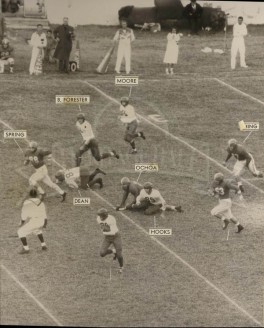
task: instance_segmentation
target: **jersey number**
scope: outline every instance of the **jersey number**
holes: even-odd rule
[[[37,156],[30,156],[29,159],[29,161],[33,162],[37,164],[39,163],[39,160]]]
[[[67,179],[68,179],[74,175],[72,172],[68,172],[70,173],[66,173],[65,176]]]
[[[224,189],[221,187],[217,187],[216,189],[215,187],[215,192],[220,195],[224,195]]]

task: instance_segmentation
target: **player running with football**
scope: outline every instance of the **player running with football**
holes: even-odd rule
[[[128,207],[129,206],[125,207],[130,210],[143,210],[145,215],[153,215],[161,212],[168,211],[176,211],[182,213],[183,211],[181,206],[177,206],[167,205],[165,201],[158,190],[153,188],[153,184],[149,182],[146,182],[143,186],[143,188],[136,199],[136,203],[135,203]]]
[[[43,182],[51,188],[57,191],[62,197],[62,202],[64,202],[66,198],[66,192],[64,191],[56,184],[50,179],[47,168],[45,164],[44,158],[49,155],[51,155],[51,151],[38,148],[38,143],[33,141],[29,143],[29,148],[25,153],[26,160],[24,161],[24,165],[28,165],[30,162],[36,171],[35,172],[29,179],[29,182],[30,186],[36,186],[38,191],[43,199],[44,195],[45,197],[45,193],[43,189],[39,186],[39,182],[41,181]]]
[[[120,118],[121,122],[126,124],[126,130],[124,138],[125,141],[129,143],[132,148],[130,153],[135,154],[137,153],[136,145],[135,144],[135,140],[137,137],[141,137],[144,141],[146,138],[143,132],[137,132],[138,126],[138,119],[135,110],[133,106],[129,104],[129,98],[127,97],[122,97],[120,102],[121,104],[120,106],[121,116]]]
[[[89,169],[85,167],[76,167],[70,169],[64,170],[60,170],[55,174],[56,182],[57,183],[61,183],[65,181],[66,184],[71,188],[78,188],[85,189],[91,188],[96,184],[100,185],[100,189],[103,188],[103,182],[102,178],[98,177],[95,177],[100,173],[101,173],[105,175],[107,174],[98,168],[94,169],[96,170],[91,174],[90,175]]]
[[[231,211],[232,203],[230,196],[230,190],[235,190],[236,193],[243,199],[241,194],[241,190],[237,186],[232,184],[230,180],[225,180],[223,173],[218,173],[214,175],[214,179],[212,185],[210,190],[209,188],[209,195],[217,197],[219,200],[219,204],[211,210],[211,215],[217,218],[222,220],[223,226],[223,231],[227,228],[229,223],[231,222],[236,225],[238,229],[236,233],[240,233],[244,228],[234,216]]]
[[[121,179],[121,183],[123,191],[124,191],[122,200],[120,206],[117,206],[116,209],[118,212],[119,210],[121,211],[131,207],[132,205],[136,203],[136,198],[139,196],[140,192],[143,188],[143,186],[137,182],[133,181],[131,181],[128,177],[124,177]],[[133,197],[133,201],[130,204],[126,206],[126,201],[129,195],[130,193]]]
[[[97,219],[98,224],[99,224],[104,235],[104,239],[101,247],[100,254],[101,257],[105,257],[107,255],[112,254],[114,255],[113,260],[118,260],[119,264],[119,273],[122,273],[123,269],[123,263],[122,246],[121,235],[119,231],[116,223],[116,219],[111,215],[109,215],[107,210],[103,208],[102,208],[96,213],[98,214]],[[112,244],[114,247],[113,249],[109,249]]]
[[[228,146],[227,150],[228,154],[226,159],[223,165],[226,166],[229,159],[233,156],[237,159],[232,172],[236,180],[241,191],[244,192],[244,188],[242,184],[242,182],[240,178],[243,171],[245,167],[249,169],[249,170],[253,175],[255,177],[263,178],[263,174],[256,168],[254,159],[251,153],[248,152],[243,145],[239,144],[238,143],[236,139],[230,139],[228,142]]]
[[[83,143],[82,145],[76,153],[75,158],[76,156],[76,166],[79,167],[81,163],[82,157],[83,154],[90,149],[93,157],[98,161],[110,157],[114,157],[118,159],[119,159],[119,155],[117,154],[115,150],[106,153],[100,154],[100,152],[97,140],[96,140],[90,123],[85,119],[85,115],[83,113],[79,113],[77,116],[77,120],[76,125],[77,128],[80,132],[83,138]]]
[[[48,250],[42,234],[42,228],[46,228],[47,224],[47,216],[45,206],[44,204],[38,197],[37,189],[34,187],[32,187],[29,192],[29,198],[24,201],[21,214],[21,218],[20,227],[17,232],[20,239],[22,243],[23,247],[19,254],[25,254],[29,253],[29,247],[27,241],[27,236],[33,233],[33,234],[37,235],[41,243],[42,251]]]

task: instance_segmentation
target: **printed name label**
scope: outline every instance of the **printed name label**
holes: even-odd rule
[[[154,236],[167,236],[172,235],[172,229],[155,228],[150,228],[149,231],[149,235]]]
[[[54,98],[56,98],[56,104],[89,104],[90,102],[90,96],[86,95],[58,95]]]
[[[159,169],[158,164],[148,163],[150,164],[146,163],[137,163],[139,164],[135,164],[135,170],[136,172],[147,171],[151,172],[156,171],[160,170]]]
[[[259,130],[259,122],[244,122],[243,120],[239,122],[239,127],[240,131],[250,131]]]
[[[86,198],[82,197],[80,198],[73,198],[73,204],[76,205],[90,205],[90,198]]]
[[[27,131],[25,130],[5,130],[4,133],[4,138],[7,139],[23,139],[27,138]]]
[[[128,85],[132,86],[134,85],[138,85],[139,81],[139,77],[135,76],[116,76],[115,79],[115,85]]]

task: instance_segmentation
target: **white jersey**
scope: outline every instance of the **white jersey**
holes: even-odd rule
[[[47,46],[47,42],[46,35],[45,33],[38,34],[37,32],[34,32],[31,37],[30,44],[33,48],[37,48],[39,47],[43,48]]]
[[[89,143],[89,141],[95,137],[93,132],[92,129],[91,124],[85,120],[81,125],[77,120],[76,126],[77,128],[80,132],[82,136],[85,143]]]
[[[112,215],[108,215],[108,217],[104,220],[101,219],[100,216],[97,216],[97,221],[100,226],[102,230],[104,235],[114,235],[119,231],[117,227],[116,220]]]
[[[32,220],[42,220],[44,221],[47,217],[45,206],[43,202],[41,202],[39,198],[31,198],[25,201],[24,201],[22,209],[21,216],[22,221],[26,221],[27,219]]]
[[[233,33],[234,39],[243,39],[247,34],[247,27],[245,23],[240,24],[236,23],[235,25],[234,23],[233,29]]]
[[[115,35],[114,38],[115,41],[119,41],[119,45],[130,45],[135,39],[134,33],[132,29],[128,28],[122,29],[122,28],[118,30]]]
[[[78,188],[78,186],[76,182],[80,177],[80,167],[73,167],[75,168],[68,169],[64,171],[65,181],[68,186],[74,188]]]
[[[152,189],[151,193],[149,194],[144,190],[146,189],[142,189],[139,195],[136,200],[137,205],[138,204],[142,201],[145,200],[149,200],[151,204],[156,205],[160,205],[164,206],[166,203],[165,201],[158,190],[156,189]]]
[[[123,106],[123,105],[120,106],[120,110],[122,114],[121,121],[124,123],[130,123],[136,120],[137,120],[137,116],[134,107],[132,105],[128,104],[127,106]]]

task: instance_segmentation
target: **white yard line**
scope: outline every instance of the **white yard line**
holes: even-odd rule
[[[235,87],[234,87],[231,85],[225,82],[220,79],[216,78],[214,78],[212,79],[216,81],[220,84],[234,91],[235,92],[240,94],[247,98],[248,98],[262,105],[264,105],[264,102],[255,97],[250,95],[250,94],[244,92]]]
[[[58,326],[63,326],[63,324],[47,309],[32,293],[17,279],[13,273],[7,269],[5,265],[1,264],[2,271],[3,270],[4,270],[8,276],[14,280],[17,284],[39,307],[39,308],[43,310],[54,323]]]
[[[118,212],[121,215],[133,225],[137,227],[143,234],[151,239],[164,249],[164,250],[170,254],[188,268],[193,273],[197,276],[218,293],[228,302],[256,324],[262,327],[262,324],[243,308],[233,300],[219,288],[211,282],[192,266],[182,258],[175,252],[168,247],[159,240],[153,236],[149,235],[148,231],[139,225],[129,217],[122,212]],[[116,207],[96,192],[90,189],[90,191],[105,203],[113,209]],[[209,159],[211,158],[209,157],[187,143],[183,141],[185,143],[190,147],[196,151],[197,151]],[[0,120],[2,124],[13,130],[8,124]],[[106,95],[107,99],[109,97],[113,101],[119,103],[118,101],[111,97]],[[63,166],[55,160],[54,161],[59,167],[63,168]],[[148,120],[144,118],[147,121],[156,127],[160,128]],[[176,140],[180,139],[172,135]],[[161,129],[162,131],[167,133],[166,130]],[[102,93],[102,90],[98,89],[100,93]],[[92,87],[97,89],[96,87],[92,86]],[[217,164],[220,164],[214,160]]]
[[[143,116],[139,114],[137,114],[140,118],[163,133],[164,134],[179,142],[183,144],[188,148],[215,164],[217,166],[229,173],[233,172],[222,165],[216,160],[207,155],[190,144],[186,141],[176,136],[162,128]],[[108,95],[103,91],[92,84],[86,81],[83,81],[79,80],[83,83],[85,83],[95,90],[107,99],[119,105],[120,105],[120,102],[114,98]],[[248,181],[244,179],[241,179],[242,181],[256,190],[263,194],[264,194],[264,190],[256,186]]]

